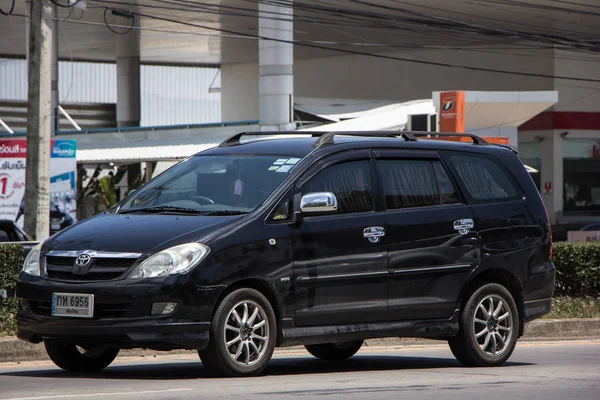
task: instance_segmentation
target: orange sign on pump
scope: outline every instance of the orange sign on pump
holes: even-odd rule
[[[440,95],[440,132],[447,132],[464,133],[464,92],[455,91],[453,92],[442,92]]]

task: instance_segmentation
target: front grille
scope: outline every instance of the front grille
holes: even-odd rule
[[[136,259],[128,258],[96,258],[95,261],[95,267],[100,267],[121,268],[128,268],[132,266]]]
[[[136,260],[135,258],[94,258],[96,268],[97,267],[108,267],[123,268],[127,268],[131,267]],[[51,256],[47,256],[46,259],[48,265],[67,266],[73,266],[75,263],[76,257],[67,257]]]
[[[126,317],[132,308],[130,303],[115,303],[113,304],[94,304],[94,319],[111,318],[121,318]],[[31,300],[29,303],[34,314],[42,316],[51,316],[51,301],[43,301]]]
[[[83,275],[77,275],[70,272],[47,269],[46,273],[48,278],[52,279],[70,281],[96,281],[113,280],[119,278],[124,272],[98,273],[90,273]]]
[[[73,271],[75,264],[76,257],[60,256],[47,255],[46,258],[46,276],[50,279],[65,281],[107,281],[120,278],[137,260],[137,258],[92,257],[92,265],[86,274],[74,274]]]
[[[63,257],[51,256],[47,256],[46,258],[47,264],[55,265],[60,266],[73,266],[75,262],[75,257]]]

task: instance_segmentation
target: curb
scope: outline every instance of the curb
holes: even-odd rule
[[[600,339],[600,318],[583,318],[579,319],[543,319],[530,322],[525,327],[525,333],[519,342],[540,342],[574,340],[584,339],[589,340]],[[48,359],[43,344],[31,344],[12,337],[0,337],[0,362],[16,362]],[[443,345],[446,341],[415,338],[393,338],[370,339],[366,341],[366,346],[374,347],[389,346],[404,347],[428,345]],[[190,354],[190,350],[176,350],[169,352],[138,349],[122,350],[119,356],[148,357],[170,354]],[[286,352],[303,350],[303,346],[292,346],[294,347],[278,348],[276,352]]]

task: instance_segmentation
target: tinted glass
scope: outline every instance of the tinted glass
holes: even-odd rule
[[[451,160],[471,197],[476,200],[484,200],[482,201],[509,199],[517,197],[518,192],[505,170],[490,159],[478,156],[452,156]]]
[[[330,192],[334,193],[338,201],[338,213],[347,213],[371,211],[373,207],[372,194],[372,188],[368,160],[342,163],[327,168],[320,172],[304,185],[301,192],[304,194],[316,192]]]
[[[449,204],[460,203],[460,199],[456,190],[456,189],[443,165],[439,161],[435,161],[433,164],[440,193],[441,204]]]
[[[157,207],[177,207],[195,210],[199,213],[230,212],[248,212],[260,206],[264,201],[287,176],[300,159],[287,156],[230,155],[222,156],[205,155],[193,157],[178,164],[140,188],[121,206],[120,211]]]
[[[433,165],[431,161],[414,160],[380,160],[378,163],[387,208],[392,209],[423,206],[440,205],[440,200]]]

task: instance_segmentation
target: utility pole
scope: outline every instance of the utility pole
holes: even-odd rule
[[[47,0],[31,0],[30,5],[30,21],[28,75],[28,107],[26,171],[26,182],[24,206],[24,229],[39,241],[46,239],[49,235],[50,175],[50,141],[52,120],[51,101],[52,20],[53,5]]]
[[[58,20],[58,6],[54,3],[52,6],[53,11],[51,23],[52,37],[51,79],[51,104],[52,116],[51,135],[53,135],[55,130],[59,130],[59,90],[58,86],[59,82],[59,43]]]

